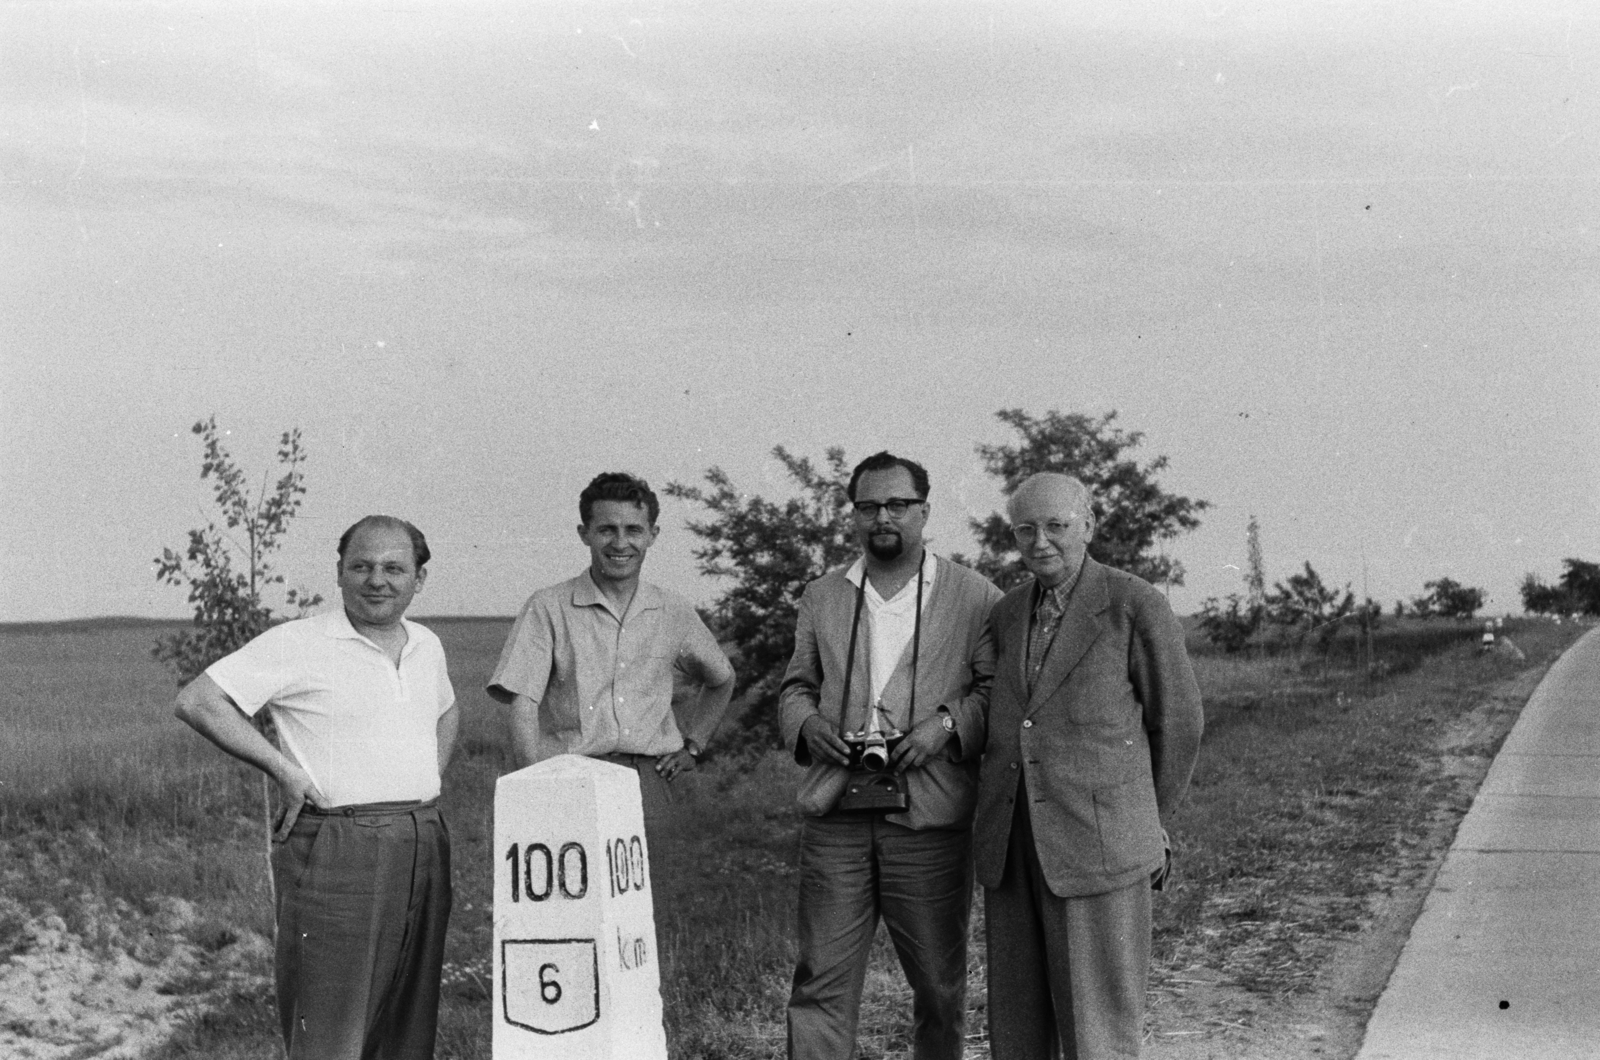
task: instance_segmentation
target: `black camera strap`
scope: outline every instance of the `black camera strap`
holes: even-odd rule
[[[857,589],[853,618],[847,656],[847,665],[841,702],[841,728],[843,728],[848,709],[848,700],[853,672],[860,620],[864,603],[867,574],[864,562],[863,563],[861,582]]]
[[[924,548],[916,574],[917,584],[913,631],[908,724],[915,724],[916,679],[919,662],[924,580],[923,573],[927,555]],[[847,665],[841,701],[841,723],[847,715],[849,695],[857,646],[860,621],[864,603],[868,574],[863,561],[861,581],[857,588],[851,631],[847,653]],[[869,701],[868,713],[870,718],[871,706]]]

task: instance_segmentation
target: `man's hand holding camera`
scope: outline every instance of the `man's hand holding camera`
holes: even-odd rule
[[[947,715],[939,713],[920,722],[900,741],[890,758],[889,767],[899,775],[910,769],[919,768],[940,753],[952,738],[953,732],[946,727],[943,720]]]
[[[841,737],[837,728],[820,714],[813,714],[802,724],[800,733],[814,759],[831,762],[841,766],[848,766],[850,757],[850,749]]]

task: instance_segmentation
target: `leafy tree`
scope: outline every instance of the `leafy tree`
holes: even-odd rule
[[[1526,575],[1521,587],[1521,592],[1524,608],[1531,613],[1566,614],[1581,612],[1600,616],[1600,564],[1575,558],[1568,558],[1562,561],[1566,569],[1556,585],[1547,585],[1532,572]]]
[[[738,678],[734,695],[747,699],[737,727],[747,739],[778,746],[777,690],[794,647],[794,629],[800,595],[811,580],[849,561],[856,553],[853,522],[845,491],[851,470],[840,447],[827,449],[825,470],[777,445],[772,451],[800,492],[777,503],[738,490],[719,466],[705,471],[705,488],[673,482],[664,487],[667,495],[704,506],[710,517],[686,525],[703,543],[693,551],[701,573],[730,582],[710,607],[707,620],[720,637],[738,646]]]
[[[1348,583],[1342,591],[1327,586],[1307,560],[1302,573],[1290,576],[1286,582],[1275,583],[1274,590],[1266,596],[1266,613],[1269,621],[1297,632],[1297,641],[1302,642],[1313,635],[1324,650],[1329,646],[1340,625],[1357,614],[1356,602]]]
[[[1573,558],[1563,559],[1565,569],[1561,578],[1561,586],[1577,601],[1579,610],[1592,615],[1600,615],[1600,564]]]
[[[170,585],[187,585],[194,612],[193,627],[157,641],[151,652],[174,672],[181,685],[196,677],[213,662],[240,647],[279,619],[261,598],[266,587],[285,581],[271,566],[270,556],[278,549],[306,491],[302,466],[306,458],[298,428],[282,434],[276,458],[284,472],[274,484],[265,475],[258,490],[252,492],[245,473],[222,445],[214,415],[191,428],[205,443],[200,478],[210,480],[223,525],[211,520],[204,528],[190,530],[187,547],[183,555],[167,547],[155,561],[157,580]],[[320,603],[322,598],[291,587],[286,594],[286,605],[303,611]]]
[[[1000,479],[1007,498],[1028,476],[1045,470],[1075,475],[1095,492],[1097,527],[1088,551],[1095,559],[1157,583],[1183,584],[1183,568],[1178,562],[1154,552],[1158,545],[1200,525],[1197,515],[1210,504],[1169,493],[1159,487],[1155,476],[1168,465],[1163,455],[1142,466],[1124,454],[1141,444],[1144,433],[1115,427],[1115,410],[1097,418],[1051,410],[1038,419],[1018,408],[998,411],[996,417],[1022,435],[1019,444],[977,445],[976,451],[988,473]],[[1004,516],[997,511],[985,519],[970,521],[981,550],[971,565],[1007,589],[1026,577]]]
[[[1449,578],[1443,578],[1424,583],[1425,594],[1414,598],[1411,607],[1412,613],[1419,617],[1438,617],[1471,619],[1485,604],[1487,597],[1485,590],[1466,586]]]
[[[1536,614],[1568,614],[1578,610],[1577,601],[1571,594],[1559,585],[1550,585],[1543,582],[1536,574],[1528,572],[1519,589],[1525,611]]]

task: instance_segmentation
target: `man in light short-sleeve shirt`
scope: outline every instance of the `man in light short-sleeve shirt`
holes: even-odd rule
[[[581,494],[579,536],[592,552],[588,571],[532,594],[520,613],[486,689],[493,698],[510,706],[515,761],[521,767],[565,752],[595,757],[634,768],[640,777],[641,797],[647,825],[657,820],[668,799],[665,784],[694,764],[726,710],[734,683],[734,669],[687,599],[640,580],[645,554],[658,535],[659,502],[645,481],[620,472],[598,475]],[[674,704],[674,676],[681,677],[687,692]]]
[[[338,572],[343,606],[335,611],[274,626],[197,677],[179,695],[177,715],[225,751],[262,769],[279,784],[284,816],[272,839],[277,927],[275,971],[281,1029],[291,1060],[430,1060],[433,1053],[443,949],[451,902],[448,834],[437,807],[441,775],[455,742],[458,715],[442,647],[434,633],[402,616],[425,579],[429,550],[421,531],[393,517],[369,516],[351,527],[340,540]],[[247,720],[265,709],[283,747],[274,746]]]

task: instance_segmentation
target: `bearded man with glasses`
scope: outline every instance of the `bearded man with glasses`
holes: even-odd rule
[[[998,656],[974,831],[977,879],[985,886],[990,1046],[994,1060],[1137,1058],[1140,1052],[1151,941],[1151,890],[1161,888],[1170,867],[1170,848],[1162,824],[1183,798],[1196,760],[1202,729],[1202,704],[1181,627],[1160,591],[1134,575],[1104,567],[1086,554],[1095,529],[1091,494],[1077,478],[1047,473],[1029,477],[1007,504],[1017,547],[1034,579],[1008,593],[990,615]]]
[[[970,830],[995,652],[985,618],[1001,592],[984,577],[926,550],[922,538],[929,512],[927,472],[909,460],[880,451],[856,466],[847,489],[863,556],[807,585],[799,606],[794,652],[780,689],[781,735],[806,772],[797,799],[803,816],[798,926],[799,954],[788,1011],[788,1056],[805,1060],[848,1060],[853,1056],[861,993],[878,918],[884,919],[914,996],[913,1036],[915,1060],[957,1060],[963,1053],[967,938],[972,884]],[[861,746],[887,735],[886,769],[903,779],[894,798],[858,809],[851,764],[862,759]]]

